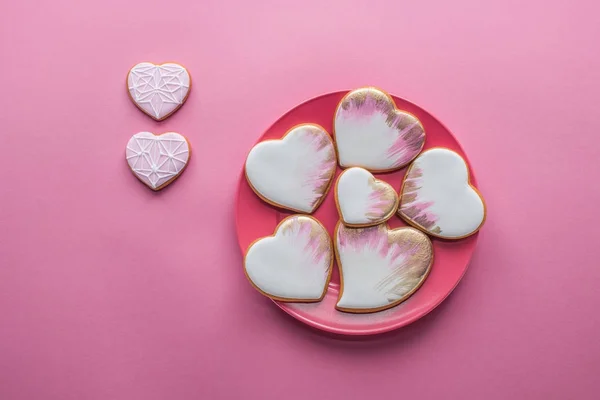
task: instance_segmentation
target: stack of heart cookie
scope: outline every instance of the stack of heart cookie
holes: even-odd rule
[[[454,151],[444,148],[431,148],[424,151],[427,130],[416,117],[397,108],[389,95],[376,88],[362,88],[350,92],[340,100],[334,115],[333,139],[323,127],[308,122],[291,128],[280,140],[270,140],[259,143],[250,151],[245,164],[245,175],[252,190],[264,201],[274,206],[299,213],[286,218],[276,227],[274,235],[256,240],[248,249],[244,261],[244,268],[249,281],[260,293],[274,300],[286,302],[320,302],[327,290],[335,258],[339,268],[341,284],[336,309],[346,312],[361,313],[377,312],[396,306],[412,295],[425,281],[434,263],[432,236],[437,240],[459,240],[478,232],[485,219],[485,205],[480,194],[469,182],[469,171],[465,160]],[[332,239],[323,225],[312,216],[330,191],[338,164],[344,171],[335,179],[334,192],[339,219]],[[402,187],[396,188],[373,175],[396,171],[407,167]],[[410,226],[391,230],[386,223],[395,213]]]

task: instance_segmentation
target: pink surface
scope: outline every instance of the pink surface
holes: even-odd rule
[[[402,327],[419,319],[439,305],[453,290],[465,272],[476,246],[478,234],[464,240],[448,241],[432,238],[435,260],[430,273],[421,288],[403,303],[391,309],[371,314],[353,314],[336,311],[335,307],[339,294],[339,268],[336,261],[325,297],[318,303],[276,303],[286,312],[306,324],[328,332],[347,335],[367,335],[383,333]],[[255,240],[273,234],[278,224],[285,218],[295,213],[270,206],[256,195],[248,183],[244,174],[240,174],[236,204],[236,227],[240,248],[244,254]],[[257,141],[281,139],[291,127],[307,122],[315,123],[333,133],[333,116],[337,106],[347,91],[340,91],[320,96],[298,105],[274,122]],[[451,148],[466,159],[466,155],[449,130],[427,111],[408,101],[394,96],[396,108],[412,113],[422,123],[427,133],[424,149],[435,147]],[[338,167],[332,186],[326,198],[313,215],[324,224],[334,242],[334,229],[339,220],[333,188],[342,170]],[[407,167],[391,173],[376,174],[377,179],[384,180],[399,192]],[[395,214],[387,223],[391,229],[407,225]],[[476,186],[475,176],[472,170],[471,181]]]
[[[129,1],[4,1],[0,7],[0,133],[2,140],[0,207],[0,396],[1,400],[249,399],[366,398],[399,396],[423,399],[596,399],[599,388],[600,354],[598,215],[600,164],[600,68],[598,6],[597,1],[375,1],[229,2],[220,0],[155,2]],[[365,340],[343,340],[326,336],[293,320],[251,289],[240,269],[241,258],[234,229],[234,195],[244,157],[261,132],[292,106],[318,94],[371,83],[409,99],[431,111],[452,130],[468,154],[490,211],[467,275],[450,297],[430,315],[396,332]],[[190,139],[194,152],[186,173],[158,195],[141,185],[128,170],[123,153],[129,136],[138,131],[179,131]],[[160,124],[135,109],[128,97],[124,82],[129,67],[142,60],[183,62],[195,82],[186,106]]]

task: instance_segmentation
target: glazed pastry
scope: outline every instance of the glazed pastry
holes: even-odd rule
[[[331,137],[322,127],[312,124],[301,124],[288,131],[281,140],[269,140],[261,142],[254,146],[248,155],[245,166],[245,174],[248,182],[255,193],[267,203],[296,212],[307,213],[313,213],[324,199],[329,189],[336,167],[336,159],[334,146]]]
[[[249,247],[244,260],[244,266],[247,277],[253,286],[262,294],[275,300],[289,302],[316,302],[321,300],[325,294],[332,270],[333,256],[332,244],[329,235],[323,226],[312,217],[304,215],[292,215],[281,222],[276,229],[274,235],[257,240]]]
[[[173,132],[169,132],[159,135],[155,135],[149,132],[141,132],[134,135],[129,141],[126,148],[126,159],[129,166],[136,177],[147,186],[153,190],[157,191],[165,187],[175,180],[185,170],[191,154],[191,148],[188,141],[183,135]]]
[[[410,166],[402,185],[400,205],[397,214],[408,223],[431,235],[446,239],[460,239],[471,235],[478,231],[484,222],[486,214],[485,204],[481,195],[469,182],[469,172],[466,162],[456,152],[443,148],[433,148],[422,153]]]
[[[411,162],[423,148],[425,140],[425,131],[419,120],[414,116],[408,113],[397,109],[393,100],[386,92],[373,88],[361,88],[350,92],[342,99],[336,110],[334,118],[334,135],[341,167],[361,167],[373,172],[384,172],[397,170]]]
[[[396,306],[413,294],[425,280],[430,270],[433,260],[433,246],[427,235],[411,227],[404,227],[391,230],[384,223],[374,227],[354,229],[339,223],[336,228],[335,245],[341,279],[341,288],[336,308],[341,311],[356,313],[366,313],[379,311]]]
[[[336,205],[342,221],[345,225],[353,227],[363,227],[376,225],[386,221],[392,217],[397,210],[399,198],[395,190],[387,183],[383,181],[375,179],[373,175],[365,169],[357,167],[352,167],[341,173],[336,182],[335,193]]]
[[[128,74],[127,83],[130,98],[139,109],[154,119],[159,121],[167,118],[181,107],[188,97],[191,87],[191,78],[186,68],[176,63],[168,63],[157,65],[147,62],[143,62],[132,67]]]

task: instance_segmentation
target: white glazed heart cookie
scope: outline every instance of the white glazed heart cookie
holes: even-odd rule
[[[323,226],[314,218],[304,215],[293,215],[283,220],[276,228],[274,235],[257,240],[249,247],[244,260],[244,266],[247,277],[255,288],[264,295],[278,301],[295,302],[319,302],[325,294],[332,270],[333,256],[332,244],[329,235]]]
[[[478,231],[485,219],[486,212],[483,199],[479,193],[469,182],[469,173],[467,165],[460,155],[448,149],[442,148],[434,148],[424,152],[411,164],[402,184],[400,205],[398,215],[412,225],[434,236],[447,239],[460,239],[471,235]]]
[[[245,175],[252,189],[257,195],[270,204],[298,212],[311,213],[320,205],[328,191],[336,168],[336,159],[335,150],[331,137],[322,127],[314,124],[301,124],[288,131],[281,140],[269,140],[259,143],[253,147],[247,158],[245,166]]]
[[[341,288],[336,308],[341,311],[356,313],[375,312],[390,308],[404,301],[418,289],[427,277],[433,261],[433,248],[428,236],[410,226],[391,230],[384,223],[373,227],[356,229],[347,227],[338,222],[335,234],[335,246],[341,278]]]
[[[188,97],[191,86],[191,78],[186,68],[176,63],[168,63],[157,65],[147,62],[143,62],[132,67],[128,74],[127,81],[127,85],[130,97],[136,106],[142,111],[154,119],[159,121],[165,119],[179,109],[184,103]]]
[[[156,191],[165,187],[175,180],[183,171],[186,167],[191,153],[191,148],[188,141],[183,135],[173,132],[169,132],[159,135],[155,135],[149,132],[141,132],[132,136],[127,145],[126,150],[126,159],[130,168],[136,177],[151,189]]]
[[[346,170],[338,177],[335,188],[335,198],[337,207],[342,221],[345,225],[353,227],[363,227],[375,225],[386,221],[391,218],[397,209],[399,199],[397,193],[388,183],[378,180],[369,172],[362,168],[354,167]]]
[[[336,110],[334,118],[334,134],[341,167],[362,167],[372,172],[383,172],[396,170],[403,167],[415,158],[423,148],[425,139],[425,131],[419,120],[411,114],[397,109],[393,100],[389,95],[380,90],[373,88],[364,88],[350,91],[341,101]]]

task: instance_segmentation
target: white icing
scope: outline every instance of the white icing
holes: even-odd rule
[[[336,135],[336,142],[338,149],[340,164],[343,167],[356,165],[360,165],[372,170],[385,170],[393,168],[393,160],[389,158],[386,154],[388,150],[394,143],[396,139],[395,135],[391,134],[391,130],[385,122],[387,118],[382,114],[375,114],[372,118],[359,121],[351,121],[347,122],[343,120],[336,123],[336,132],[344,132]],[[370,134],[363,134],[366,132]]]
[[[467,166],[461,156],[451,150],[440,148],[435,148],[424,152],[415,160],[411,168],[418,168],[422,171],[422,175],[419,179],[416,202],[432,203],[426,211],[437,217],[436,224],[442,231],[436,235],[446,238],[458,238],[470,235],[477,230],[484,221],[485,213],[485,207],[482,199],[478,194],[469,184],[468,180],[469,174]],[[401,208],[409,206],[413,203],[402,204]]]
[[[391,186],[384,182],[375,180],[374,176],[369,172],[362,168],[354,167],[346,170],[339,176],[336,186],[337,200],[342,219],[346,224],[355,225],[371,225],[380,222],[393,213],[397,202],[397,195]],[[388,196],[384,198],[386,192]]]
[[[327,132],[315,125],[305,124],[292,129],[282,140],[270,140],[259,143],[251,150],[246,160],[245,169],[247,178],[254,190],[270,202],[285,208],[300,212],[311,213],[320,203],[335,170],[335,152],[333,144]]]
[[[245,257],[244,266],[248,276],[255,286],[268,296],[284,300],[317,300],[321,298],[328,280],[333,256],[329,235],[321,226],[311,221],[306,231],[301,225],[294,221],[298,216],[291,216],[281,223],[274,236],[261,239],[254,243],[249,249]],[[301,216],[306,219],[309,217]]]
[[[154,135],[149,132],[141,132],[132,136],[127,145],[126,152],[126,158],[129,165],[134,174],[144,183],[152,189],[158,189],[177,177],[187,165],[190,156],[188,141],[181,135],[174,132],[170,132],[159,135]]]
[[[145,62],[136,65],[131,69],[128,75],[128,87],[132,100],[148,115],[157,120],[162,120],[178,109],[185,101],[190,88],[190,76],[187,70],[183,66],[172,63],[168,63],[160,65]]]
[[[370,310],[376,311],[392,306],[406,298],[421,284],[431,265],[432,246],[426,235],[411,228],[400,228],[406,232],[413,231],[408,237],[400,237],[397,242],[389,243],[386,226],[382,224],[374,227],[359,229],[350,228],[340,225],[336,231],[336,244],[343,277],[343,291],[336,307],[341,309],[361,311]],[[342,245],[341,235],[347,237]],[[414,251],[420,252],[415,258]]]

